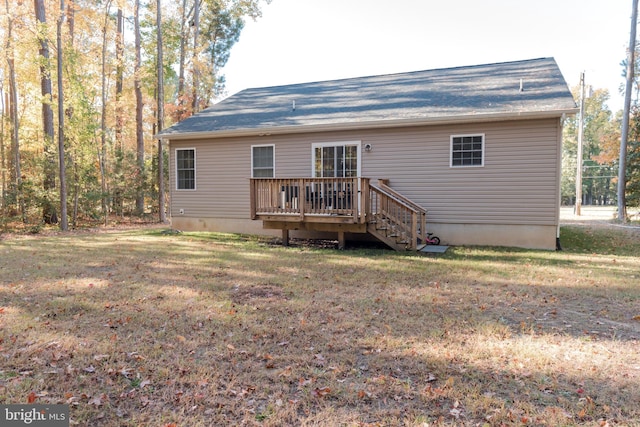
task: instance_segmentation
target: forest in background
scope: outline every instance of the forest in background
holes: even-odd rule
[[[261,13],[259,0],[4,0],[0,30],[1,61],[0,66],[0,185],[0,223],[20,223],[36,228],[46,224],[59,224],[64,229],[86,223],[107,222],[109,217],[137,216],[164,220],[166,165],[167,156],[153,136],[162,129],[208,106],[224,93],[225,81],[220,69],[227,63],[232,46],[238,40],[246,19],[258,19]]]
[[[610,97],[609,90],[586,87],[584,100],[582,175],[582,205],[616,205],[620,146],[623,111],[612,112],[607,105]],[[636,61],[634,88],[631,99],[626,172],[626,207],[640,207],[640,82],[638,78],[640,71]],[[561,187],[561,199],[563,205],[574,205],[576,194],[576,176],[578,161],[578,142],[579,114],[566,119],[563,130],[562,170]],[[581,94],[580,86],[575,86],[572,91],[575,100],[579,105]],[[620,66],[621,73],[624,74],[626,60]],[[638,49],[636,57],[640,54]]]
[[[2,49],[0,63],[0,228],[22,226],[37,230],[45,224],[59,224],[62,229],[127,217],[165,221],[167,156],[153,136],[162,129],[208,106],[224,94],[225,80],[220,71],[227,61],[234,43],[238,40],[246,19],[258,19],[261,14],[261,0],[1,0],[0,45]],[[622,112],[611,112],[606,105],[610,94],[604,89],[589,89],[585,100],[582,204],[615,205]],[[640,124],[639,87],[636,80],[631,113],[627,168],[627,205],[640,205]],[[578,120],[576,115],[565,121],[563,149],[562,204],[575,204]],[[579,88],[573,88],[574,98],[580,100]]]

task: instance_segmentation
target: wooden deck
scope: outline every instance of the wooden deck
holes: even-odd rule
[[[251,179],[250,196],[251,219],[262,220],[264,229],[282,229],[284,244],[288,244],[289,230],[300,230],[330,232],[338,232],[339,247],[345,247],[345,233],[369,233],[397,250],[416,250],[419,244],[426,241],[426,210],[395,191],[384,181],[380,181],[379,187],[372,185],[369,178],[360,177],[344,178],[255,178]]]

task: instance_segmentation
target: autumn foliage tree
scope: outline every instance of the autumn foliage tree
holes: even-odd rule
[[[628,137],[626,175],[627,179],[626,186],[626,197],[627,205],[636,207],[640,206],[640,107],[637,97],[632,104],[629,125],[629,133]],[[617,168],[619,157],[620,144],[621,114],[619,114],[614,121],[614,130],[603,137],[601,141],[601,153],[594,159],[601,164],[612,164]],[[614,182],[617,182],[617,177]]]
[[[1,224],[16,218],[38,228],[43,223],[60,221],[60,185],[63,180],[72,226],[87,220],[105,220],[115,214],[157,214],[159,194],[158,163],[154,154],[158,104],[166,109],[167,125],[184,118],[214,102],[224,92],[224,77],[220,72],[247,19],[260,17],[260,0],[181,0],[177,2],[163,2],[160,29],[164,43],[161,65],[165,78],[158,82],[156,0],[104,0],[26,1],[4,0],[1,5],[4,13],[0,23],[0,112]],[[53,107],[59,100],[63,108],[60,112]],[[63,145],[59,147],[54,143],[61,135]],[[63,179],[55,178],[63,165]],[[59,58],[61,62],[60,72],[55,66]]]
[[[627,150],[627,161],[625,173],[626,177],[625,195],[627,206],[640,207],[640,65],[639,61],[635,61],[635,80],[632,87]],[[609,131],[600,138],[600,153],[593,159],[600,164],[612,165],[617,170],[619,164],[620,146],[622,122],[622,110],[611,120],[612,124]],[[620,64],[624,78],[627,68],[627,60],[623,60]],[[636,46],[636,57],[640,56],[640,47]],[[613,181],[617,185],[617,176]]]
[[[615,200],[615,179],[613,170],[615,163],[613,159],[602,155],[605,148],[604,141],[615,137],[616,131],[619,137],[619,130],[611,112],[605,104],[609,99],[609,92],[603,88],[590,91],[585,100],[583,138],[583,157],[582,161],[583,173],[583,182],[582,186],[583,204],[612,204]],[[563,174],[561,182],[563,202],[569,204],[575,203],[576,168],[578,167],[577,155],[578,133],[578,116],[567,119],[564,127],[563,148]],[[579,95],[579,87],[572,90],[576,99]]]

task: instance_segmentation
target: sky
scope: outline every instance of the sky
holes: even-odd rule
[[[625,59],[629,40],[632,0],[272,0],[270,4],[262,3],[263,16],[254,21],[249,19],[222,72],[226,77],[227,94],[231,95],[244,89],[356,77],[512,61],[554,56],[570,88],[579,85],[580,73],[585,72],[585,83],[596,89],[608,89],[611,96],[608,106],[614,112],[623,109],[623,96],[618,91],[624,84],[621,61]]]

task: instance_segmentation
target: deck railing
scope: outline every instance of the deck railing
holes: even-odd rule
[[[417,249],[418,241],[426,242],[426,210],[390,187],[382,180],[378,186],[371,185],[369,178],[353,177],[351,178],[251,178],[250,183],[250,202],[251,218],[274,222],[340,223],[367,224],[367,230],[395,248]]]
[[[310,215],[319,217],[328,216],[349,217],[355,223],[364,223],[366,219],[369,193],[369,178],[352,177],[350,178],[252,178],[250,182],[251,218],[255,219],[266,216],[299,216],[301,220]]]
[[[426,231],[426,210],[421,207],[399,193],[393,190],[384,183],[381,183],[380,187],[370,185],[370,199],[372,216],[371,220],[376,222],[376,229],[382,229],[386,230],[386,237],[393,237],[398,244],[403,243],[409,248],[413,250],[417,250],[418,239],[425,243]]]
[[[388,180],[379,180],[379,187],[383,190],[389,193],[415,211],[417,216],[417,223],[418,227],[417,232],[417,238],[423,242],[426,242],[427,234],[427,228],[426,224],[427,210],[410,199],[398,192],[388,185]]]

